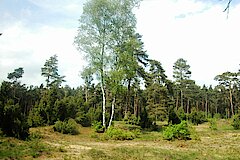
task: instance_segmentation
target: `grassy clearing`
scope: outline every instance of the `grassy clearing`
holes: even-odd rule
[[[240,131],[233,130],[233,129],[229,121],[223,120],[219,120],[217,123],[217,130],[211,130],[209,127],[209,123],[205,123],[194,127],[199,137],[199,140],[181,141],[169,141],[163,140],[161,132],[143,132],[138,138],[131,141],[117,141],[111,140],[107,141],[100,138],[102,134],[93,133],[92,128],[86,128],[80,127],[80,135],[64,135],[60,133],[53,132],[52,127],[43,127],[30,129],[32,133],[40,135],[41,139],[35,139],[28,141],[22,141],[11,138],[0,138],[0,159],[64,159],[68,160],[72,159],[101,160],[120,160],[124,159],[133,160],[153,160],[162,159],[167,160],[182,159],[186,160],[199,159],[213,160],[240,159]]]

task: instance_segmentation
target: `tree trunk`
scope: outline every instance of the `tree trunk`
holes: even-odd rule
[[[206,118],[208,118],[208,100],[206,95],[205,100],[205,110]]]
[[[131,92],[130,94],[131,90],[131,79],[128,79],[128,86],[127,99],[126,98],[127,102],[126,101],[127,105],[126,103],[125,114],[125,118],[130,107],[130,96]]]
[[[176,105],[176,109],[178,110],[178,106],[179,100],[178,95],[177,93]]]
[[[110,128],[113,118],[114,114],[114,111],[116,98],[114,96],[112,103],[112,108],[111,115],[109,123],[108,128]]]
[[[198,113],[199,110],[199,105],[198,107],[199,104],[197,100],[196,105],[196,109]]]
[[[218,112],[218,108],[216,104],[215,111],[216,115]]]
[[[105,86],[104,81],[104,55],[105,49],[105,45],[103,42],[102,46],[101,55],[101,64],[100,68],[102,69],[100,69],[101,83],[102,96],[103,102],[102,101],[103,114],[103,126],[105,130],[106,128],[105,118],[106,106],[106,100],[104,86]]]
[[[106,105],[105,90],[104,92],[103,79],[101,82],[102,98],[103,100],[102,106],[103,110],[103,127],[106,128],[105,119]]]
[[[189,114],[190,102],[189,98],[187,101],[187,114]]]
[[[234,115],[234,111],[233,100],[232,89],[230,87],[229,92],[229,97],[230,101],[231,113],[233,117]]]
[[[180,97],[181,95],[181,107],[183,107],[183,92],[184,91],[180,90],[180,95],[181,93]]]
[[[134,114],[137,118],[138,116],[138,97],[136,93],[134,100]]]
[[[88,87],[86,87],[85,90],[85,102],[88,102]]]

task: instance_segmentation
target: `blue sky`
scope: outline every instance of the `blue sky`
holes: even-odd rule
[[[240,60],[240,45],[238,44],[240,35],[240,26],[239,22],[240,16],[240,6],[238,0],[233,0],[233,4],[230,9],[229,19],[226,19],[227,15],[222,12],[228,1],[210,0],[143,0],[139,9],[135,10],[138,23],[136,31],[143,35],[143,41],[150,57],[160,61],[163,65],[169,78],[172,79],[172,67],[175,61],[179,58],[183,58],[187,60],[191,67],[192,77],[198,84],[216,84],[213,79],[216,75],[226,71],[236,72],[240,68],[239,64]],[[57,54],[59,62],[59,73],[66,76],[67,84],[73,87],[79,86],[82,82],[79,76],[79,73],[85,63],[81,55],[73,45],[74,37],[76,35],[78,24],[78,20],[82,12],[84,0],[0,0],[0,31],[4,33],[0,38],[0,81],[6,80],[7,73],[11,72],[16,68],[23,67],[25,72],[22,82],[28,84],[39,85],[45,81],[41,74],[41,68],[50,56]]]

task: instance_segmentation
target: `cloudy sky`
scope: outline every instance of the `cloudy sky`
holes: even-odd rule
[[[216,84],[213,79],[216,75],[226,71],[230,71],[234,72],[240,69],[240,47],[239,43],[240,35],[240,2],[234,0],[227,20],[227,14],[222,12],[227,4],[227,0],[143,0],[139,9],[135,11],[138,20],[137,31],[142,34],[146,49],[151,58],[158,60],[162,63],[165,70],[169,78],[172,78],[172,67],[175,61],[179,58],[185,58],[191,67],[192,77],[199,85],[206,84]],[[16,68],[23,67],[25,72],[21,82],[28,84],[37,85],[44,83],[44,79],[41,75],[41,68],[50,56],[57,54],[59,62],[59,73],[66,76],[67,84],[73,87],[81,85],[82,81],[78,75],[85,63],[80,54],[73,45],[74,37],[76,35],[78,24],[78,20],[82,12],[83,4],[86,0],[0,0],[0,30],[3,34],[0,38],[0,81],[6,80],[7,74],[11,72]]]

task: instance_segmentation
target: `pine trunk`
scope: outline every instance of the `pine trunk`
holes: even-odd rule
[[[206,95],[205,104],[205,110],[206,118],[208,118],[208,100]]]
[[[181,98],[181,107],[183,107],[183,91],[181,90],[180,92],[181,96],[180,94]]]
[[[178,107],[179,99],[177,94],[176,104],[176,108],[178,111]]]
[[[189,115],[190,104],[190,100],[188,98],[187,103],[187,114]]]
[[[233,101],[233,97],[231,87],[229,90],[229,94],[230,98],[229,96],[230,101],[231,113],[233,117],[234,115],[234,110]]]
[[[134,114],[137,118],[138,116],[138,97],[136,93],[134,100]]]
[[[130,108],[130,101],[131,97],[130,99],[131,92],[130,94],[131,90],[131,79],[128,79],[128,87],[127,96],[126,100],[127,100],[126,104],[125,113],[125,118],[127,114],[127,113]]]

